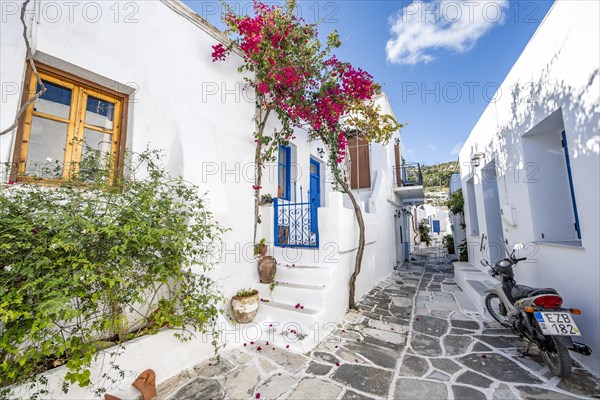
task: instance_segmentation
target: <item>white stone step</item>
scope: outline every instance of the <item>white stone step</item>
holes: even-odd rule
[[[284,282],[278,281],[272,292],[269,284],[258,283],[256,286],[260,293],[261,298],[270,300],[275,302],[294,305],[299,304],[307,309],[320,309],[324,304],[328,286],[326,285],[304,284]]]
[[[310,350],[326,335],[325,328],[329,330],[333,329],[333,326],[327,326],[319,322],[320,310],[312,308],[296,309],[293,304],[270,301],[267,303],[261,302],[257,315],[254,321],[261,327],[261,341],[266,343],[266,341],[279,347],[285,347],[289,345],[289,349],[293,351],[302,353]]]
[[[337,266],[340,256],[337,252],[336,246],[332,244],[333,245],[322,245],[319,249],[303,248],[293,248],[269,247],[269,251],[268,255],[274,256],[278,263],[284,265],[289,265],[293,264],[297,265],[331,267]]]
[[[297,264],[293,265],[277,265],[277,272],[275,278],[276,281],[304,284],[321,284],[328,285],[332,280],[334,268],[328,266],[308,265],[302,265]]]
[[[471,264],[463,262],[454,262],[454,269],[455,281],[477,310],[477,313],[485,315],[485,306],[484,302],[486,294],[484,292],[485,289],[495,286],[498,282],[493,279],[489,274]]]

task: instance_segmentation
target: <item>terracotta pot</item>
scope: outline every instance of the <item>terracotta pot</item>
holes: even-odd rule
[[[277,269],[277,263],[275,258],[271,256],[266,256],[261,258],[258,264],[258,270],[261,283],[265,283],[269,284],[273,282],[274,280]]]
[[[257,290],[253,290],[253,295],[244,297],[238,296],[234,296],[231,301],[232,308],[236,322],[241,323],[247,323],[252,322],[256,315],[258,310],[259,302],[259,293]]]
[[[268,248],[266,244],[258,244],[257,243],[256,248],[260,256],[263,257],[266,255]]]

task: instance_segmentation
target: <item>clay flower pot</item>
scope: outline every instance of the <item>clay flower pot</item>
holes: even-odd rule
[[[256,315],[258,310],[259,302],[259,293],[257,290],[253,290],[251,296],[234,296],[231,301],[232,308],[236,322],[241,323],[247,323],[252,322]]]
[[[274,280],[277,268],[277,263],[275,258],[271,256],[265,256],[260,259],[258,266],[258,270],[261,283],[271,284]]]

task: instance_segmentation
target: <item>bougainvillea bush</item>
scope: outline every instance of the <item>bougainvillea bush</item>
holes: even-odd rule
[[[328,164],[338,186],[348,195],[353,204],[359,228],[359,245],[356,257],[355,269],[350,282],[350,307],[354,308],[354,283],[359,272],[365,243],[365,229],[361,210],[349,187],[344,171],[344,162],[347,157],[347,140],[350,135],[359,136],[368,142],[387,143],[391,137],[401,126],[392,116],[383,114],[374,101],[381,92],[381,88],[366,71],[339,60],[332,52],[342,44],[336,31],[329,33],[325,44],[321,43],[317,26],[296,17],[294,0],[289,0],[285,7],[269,6],[255,0],[253,15],[236,15],[231,11],[225,12],[223,20],[228,28],[226,32],[232,40],[229,45],[218,44],[213,47],[212,57],[214,62],[225,60],[233,52],[240,53],[244,60],[239,72],[250,72],[253,78],[245,78],[247,83],[256,93],[256,103],[257,109],[255,139],[257,143],[255,157],[256,170],[253,188],[255,192],[255,242],[256,238],[256,223],[260,222],[259,203],[263,163],[272,160],[276,149],[294,139],[294,128],[304,128],[311,138],[321,140],[328,151]],[[282,127],[272,132],[265,132],[266,121],[275,113]]]
[[[37,185],[6,185],[0,189],[0,387],[31,380],[37,373],[66,364],[65,391],[69,383],[91,385],[89,365],[102,349],[166,327],[173,329],[181,340],[187,340],[193,332],[212,332],[223,300],[214,282],[204,274],[193,273],[191,269],[208,271],[212,267],[209,246],[218,240],[223,230],[214,220],[197,188],[178,178],[170,177],[161,167],[159,152],[148,151],[131,157],[135,162],[116,186],[107,184],[106,175],[97,170],[95,182],[50,188]]]

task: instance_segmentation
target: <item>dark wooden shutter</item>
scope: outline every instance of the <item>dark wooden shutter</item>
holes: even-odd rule
[[[348,145],[350,153],[350,175],[351,187],[352,189],[365,188],[371,188],[370,173],[370,160],[369,143],[362,138],[350,137],[348,140]]]
[[[401,162],[400,155],[399,144],[394,144],[395,162],[394,172],[396,184],[397,188],[398,187],[402,186],[401,175]]]

